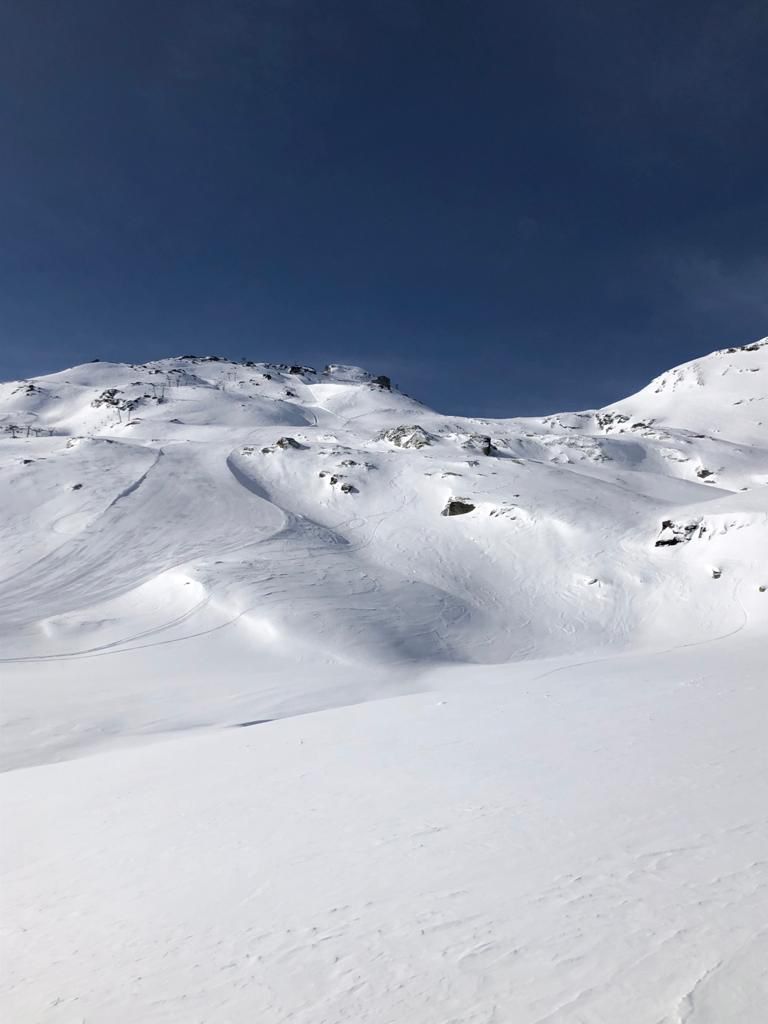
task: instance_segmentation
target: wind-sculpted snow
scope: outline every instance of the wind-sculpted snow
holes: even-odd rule
[[[214,734],[193,736],[0,775],[0,794],[10,835],[2,848],[6,972],[5,1017],[20,1024],[82,1020],[155,1024],[280,1022],[365,1024],[511,1021],[517,1024],[608,1022],[627,1024],[760,1024],[764,1019],[768,886],[764,724],[765,700],[764,645],[735,638],[665,655],[627,655],[573,668],[567,662],[436,671],[423,682],[432,692]]]
[[[309,367],[187,356],[139,365],[96,363],[0,387],[0,681],[4,788],[18,837],[2,851],[14,889],[9,905],[14,956],[5,1002],[13,1022],[89,1020],[167,1022],[389,1021],[548,1024],[611,1020],[629,1024],[758,1024],[766,906],[764,783],[758,775],[768,632],[768,343],[724,350],[667,372],[639,392],[604,409],[501,420],[445,416],[400,393],[387,377],[350,366]]]

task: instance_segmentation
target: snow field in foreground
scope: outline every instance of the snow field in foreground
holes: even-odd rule
[[[620,1021],[625,1024],[750,1022],[763,1020],[766,990],[768,889],[764,649],[754,637],[655,656],[625,656],[578,668],[535,666],[441,670],[430,681],[432,692],[218,733],[192,736],[5,774],[0,781],[11,838],[3,845],[6,1014],[13,1021],[208,1022],[464,1022],[513,1021],[518,1024]]]

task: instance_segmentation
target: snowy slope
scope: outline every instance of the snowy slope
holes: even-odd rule
[[[684,424],[690,429],[728,440],[763,444],[768,426],[768,399],[765,386],[765,340],[737,348],[731,347],[671,369],[658,377],[638,393],[611,407],[612,411],[623,412],[635,417],[651,417],[656,424],[675,427]]]
[[[188,356],[139,365],[96,363],[0,387],[0,656],[3,792],[15,839],[2,845],[11,973],[0,996],[12,1021],[475,1021],[703,1024],[760,1021],[766,904],[763,728],[768,627],[768,339],[671,369],[640,392],[601,410],[502,420],[459,418],[434,412],[363,369],[333,364],[323,370]]]
[[[4,850],[5,926],[14,925],[6,953],[5,1019],[17,1022],[108,1021],[112,1024],[296,1022],[518,1024],[681,1024],[761,1024],[765,1019],[768,894],[764,647],[732,640],[663,657],[630,655],[548,676],[531,662],[510,673],[487,667],[441,677],[438,692],[347,708],[224,733],[193,736],[0,775],[0,793],[13,830]]]
[[[284,715],[416,688],[420,673],[436,663],[497,663],[599,650],[667,646],[766,623],[768,601],[758,589],[767,582],[768,432],[762,429],[760,395],[768,394],[768,345],[761,343],[686,364],[610,410],[522,420],[469,420],[437,414],[356,368],[333,366],[324,371],[189,357],[136,366],[96,363],[0,388],[0,492],[5,513],[0,528],[0,635],[8,727],[4,757],[10,764],[35,763],[117,736]],[[464,498],[475,508],[464,516],[440,515],[451,498]],[[655,547],[666,521],[668,541],[684,536],[688,542]]]

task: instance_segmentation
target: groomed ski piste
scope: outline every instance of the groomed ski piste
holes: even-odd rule
[[[400,392],[384,377],[351,366],[305,367],[187,356],[138,365],[97,362],[0,386],[0,660],[2,841],[0,1011],[13,1024],[394,1024],[764,1024],[768,998],[768,340],[731,347],[665,372],[640,392],[604,409],[523,419],[472,419],[439,414]]]

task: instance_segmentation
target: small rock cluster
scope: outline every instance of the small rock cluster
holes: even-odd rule
[[[319,472],[318,476],[322,479],[327,479],[331,486],[335,486],[339,484],[341,492],[347,494],[358,493],[358,488],[348,482],[341,482],[343,478],[341,474],[333,473],[324,470]]]
[[[663,520],[661,530],[655,543],[654,547],[673,546],[688,542],[696,536],[701,537],[706,533],[706,527],[698,520],[692,520],[678,524],[672,520]]]

